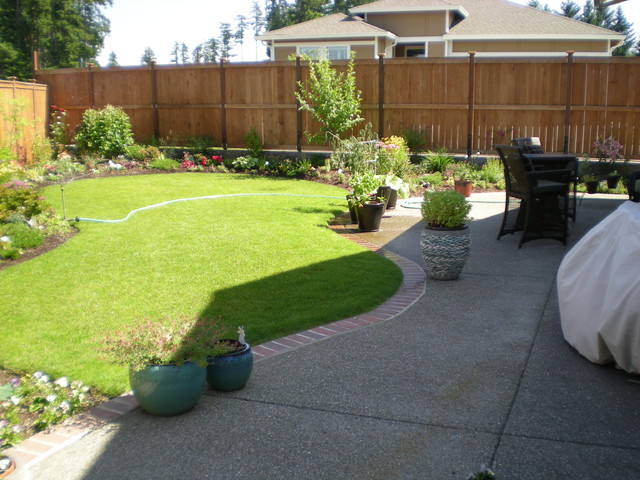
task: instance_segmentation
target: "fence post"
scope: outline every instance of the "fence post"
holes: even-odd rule
[[[565,117],[564,134],[563,153],[567,154],[569,147],[569,138],[571,123],[571,107],[573,84],[573,59],[574,51],[567,51],[568,56],[567,58],[566,81],[566,98]]]
[[[297,151],[300,152],[302,151],[302,112],[300,108],[301,106],[300,101],[296,95],[296,141]],[[300,85],[302,80],[301,65],[301,56],[296,54],[296,92],[300,93]]]
[[[150,61],[151,81],[152,106],[153,122],[153,134],[155,139],[159,139],[159,118],[158,107],[157,88],[156,65],[156,61]]]
[[[221,58],[220,61],[220,81],[221,115],[222,144],[223,149],[226,151],[227,149],[227,135],[226,112],[226,89],[225,72],[224,65],[227,59]]]
[[[94,108],[95,103],[94,82],[92,66],[93,68],[94,64],[92,63],[88,63],[87,66],[88,70],[89,92],[89,98],[90,108]]]
[[[475,90],[475,51],[469,51],[469,87],[468,102],[467,143],[467,155],[470,160],[472,155],[473,145],[474,116]]]
[[[36,76],[38,72],[39,68],[39,59],[38,52],[34,50],[33,52],[32,50],[32,66],[34,74],[34,76]]]
[[[378,132],[379,138],[383,138],[384,134],[384,90],[385,86],[384,81],[385,74],[384,69],[384,64],[385,52],[379,52],[378,54],[379,60],[378,67],[378,87],[379,85],[378,94],[378,126],[379,124]]]

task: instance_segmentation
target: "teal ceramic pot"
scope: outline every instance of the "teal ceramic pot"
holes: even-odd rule
[[[142,408],[149,413],[161,416],[170,416],[184,413],[192,409],[196,404],[204,388],[206,377],[206,367],[202,367],[194,363],[188,362],[182,365],[150,365],[139,371],[129,370],[129,380],[134,396]]]
[[[207,359],[206,376],[207,382],[211,388],[220,391],[231,391],[243,388],[246,384],[252,371],[253,363],[253,355],[249,344],[245,344],[243,348],[223,355],[208,357]]]

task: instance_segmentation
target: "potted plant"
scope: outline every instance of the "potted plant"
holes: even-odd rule
[[[471,170],[470,166],[466,164],[458,164],[453,168],[454,182],[454,187],[455,191],[459,193],[465,197],[471,196],[473,183],[470,178]]]
[[[605,139],[598,139],[593,144],[594,150],[594,154],[599,160],[601,167],[599,172],[602,176],[606,172],[607,188],[612,189],[618,188],[617,187],[620,177],[615,167],[618,160],[627,161],[624,156],[623,152],[624,146],[612,137],[611,136]]]
[[[394,209],[396,206],[398,197],[405,198],[408,196],[409,188],[409,184],[403,180],[399,177],[393,174],[388,174],[385,176],[380,178],[384,186],[390,187],[389,195],[386,207],[388,209]]]
[[[207,319],[191,319],[180,316],[172,319],[157,321],[147,320],[135,323],[116,332],[105,335],[100,348],[103,358],[111,363],[129,367],[129,382],[135,398],[143,409],[149,413],[163,416],[176,415],[189,411],[196,405],[205,384],[207,357],[225,352],[229,349],[215,340],[219,338],[219,328],[217,320]]]
[[[421,210],[425,227],[421,236],[421,248],[427,271],[430,277],[439,280],[452,280],[458,278],[467,260],[471,241],[469,229],[466,223],[469,217],[471,206],[461,194],[451,190],[432,192],[425,192]]]
[[[357,213],[359,229],[365,232],[379,231],[382,218],[385,208],[385,204],[377,195],[377,191],[381,181],[371,173],[366,172],[359,174],[355,174],[350,177],[349,184],[353,191],[352,196],[350,200],[355,208]]]
[[[599,180],[592,174],[587,174],[582,177],[583,182],[585,185],[586,190],[588,194],[593,194],[597,193],[599,182]]]
[[[610,172],[607,177],[607,187],[610,189],[616,189],[620,180],[621,176],[617,171],[618,170],[613,170],[615,171]]]
[[[253,363],[253,356],[250,345],[245,340],[245,333],[243,327],[239,327],[238,332],[239,336],[238,340],[230,339],[223,339],[218,341],[227,351],[223,353],[215,355],[209,355],[207,359],[206,376],[207,382],[211,388],[220,391],[233,391],[243,388],[246,384],[252,371]]]

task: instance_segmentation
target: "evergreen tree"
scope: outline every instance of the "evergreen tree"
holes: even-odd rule
[[[632,25],[626,18],[621,7],[618,7],[614,14],[610,28],[615,31],[626,35],[625,40],[618,46],[614,49],[612,54],[615,56],[628,56],[632,55],[635,41]]]
[[[179,60],[179,45],[177,41],[175,41],[173,47],[171,51],[171,58],[170,63],[178,64]]]
[[[238,15],[237,18],[238,24],[235,32],[233,37],[236,43],[238,43],[241,47],[241,61],[243,61],[242,52],[242,47],[244,43],[245,33],[248,26],[246,21],[246,17],[242,15]]]
[[[559,14],[566,17],[574,19],[579,19],[581,9],[577,3],[572,0],[564,0],[561,5]]]
[[[141,58],[141,64],[146,65],[151,65],[151,63],[156,61],[156,57],[154,52],[153,51],[150,47],[147,47],[144,52]]]
[[[110,67],[115,67],[119,66],[119,65],[115,52],[112,51],[109,55],[107,66]]]
[[[536,8],[540,10],[542,10],[546,12],[552,13],[552,11],[548,4],[544,4],[544,7],[539,0],[529,0],[528,5],[530,7]]]
[[[204,63],[212,63],[216,62],[219,54],[218,40],[211,38],[205,42],[202,46],[202,58]]]
[[[192,52],[192,57],[193,63],[194,63],[198,64],[202,62],[203,58],[203,49],[202,45],[197,45]]]
[[[231,27],[229,23],[220,23],[220,36],[219,40],[220,50],[220,58],[228,59],[232,56],[231,51],[233,47],[232,43],[234,36],[231,30]]]
[[[285,27],[294,23],[292,19],[293,13],[293,8],[284,0],[269,0],[267,7],[266,17],[267,31],[270,31]]]
[[[252,5],[251,14],[251,19],[249,24],[252,28],[254,36],[259,35],[262,31],[265,25],[265,21],[262,10],[258,2],[254,1]],[[258,58],[258,42],[259,41],[255,40],[255,44],[256,48],[255,57],[257,61]]]
[[[0,0],[0,65],[0,76],[14,75],[24,78],[31,77],[31,60],[33,50],[39,53],[40,68],[48,68],[79,67],[95,60],[109,31],[109,21],[101,12],[101,7],[111,4],[111,0]]]
[[[326,0],[297,0],[292,13],[292,21],[294,24],[299,23],[321,17],[327,12]]]
[[[182,43],[180,49],[180,57],[181,63],[185,64],[190,62],[189,50],[188,49],[187,45],[184,43]]]

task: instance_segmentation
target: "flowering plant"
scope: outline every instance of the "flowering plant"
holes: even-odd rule
[[[89,393],[91,389],[79,381],[71,381],[64,377],[54,380],[43,372],[38,371],[31,375],[25,375],[21,378],[14,378],[6,385],[0,386],[0,411],[2,419],[0,421],[0,450],[13,446],[20,442],[26,434],[43,430],[50,426],[86,409],[90,403]]]
[[[106,334],[101,342],[100,352],[103,359],[117,365],[129,366],[135,370],[140,370],[149,365],[166,365],[175,364],[180,365],[187,361],[191,361],[206,366],[206,357],[225,353],[225,347],[218,343],[221,331],[218,320],[205,318],[188,318],[184,316],[177,317],[160,321],[143,320],[128,326],[121,330],[111,334]]]
[[[593,145],[594,149],[594,155],[602,162],[607,161],[614,164],[617,160],[624,159],[623,150],[625,146],[621,144],[611,136],[603,140],[601,139],[596,140]]]
[[[377,172],[382,175],[392,174],[404,179],[408,173],[410,165],[409,151],[404,138],[397,136],[385,137],[375,145],[379,148],[377,164]]]

